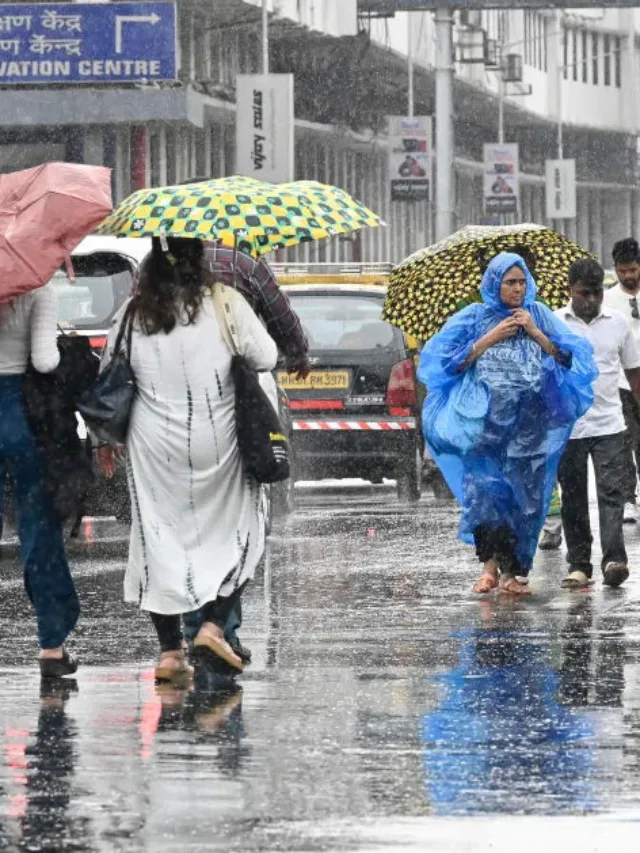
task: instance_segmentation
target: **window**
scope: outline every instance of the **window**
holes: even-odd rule
[[[524,14],[524,54],[525,64],[532,65],[531,34],[531,22],[532,14],[530,10],[526,10]]]
[[[351,295],[338,295],[333,289],[327,289],[327,294],[301,293],[288,293],[295,310],[301,321],[313,352],[331,351],[377,351],[397,348],[398,342],[397,330],[380,318],[382,302],[376,298]]]
[[[575,28],[572,33],[572,79],[577,82],[578,79],[578,32]]]
[[[621,88],[621,41],[620,37],[614,37],[614,57],[615,79],[615,85],[617,88]]]
[[[611,86],[611,36],[605,33],[603,41],[604,65],[604,86]]]
[[[599,85],[599,35],[596,33],[592,33],[592,81],[593,85]]]
[[[567,79],[568,77],[568,59],[569,35],[568,30],[565,29],[563,35],[563,70],[564,78]]]
[[[582,30],[582,83],[588,83],[588,34],[586,30]]]
[[[548,71],[548,22],[547,18],[542,18],[542,37],[543,65],[543,69],[545,72]]]

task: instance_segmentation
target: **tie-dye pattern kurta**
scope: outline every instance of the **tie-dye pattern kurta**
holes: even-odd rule
[[[176,614],[191,611],[221,595],[227,596],[252,575],[264,551],[264,520],[260,485],[244,472],[235,434],[234,387],[230,371],[231,355],[221,337],[212,301],[207,298],[194,325],[179,325],[169,334],[146,335],[134,327],[131,361],[138,385],[127,442],[127,466],[132,505],[132,524],[129,558],[125,579],[125,601],[138,603],[142,609],[164,614]],[[244,299],[234,291],[229,290],[244,354],[254,368],[261,370],[273,369],[277,358],[277,347]],[[125,308],[122,307],[110,332],[105,361],[109,358]]]

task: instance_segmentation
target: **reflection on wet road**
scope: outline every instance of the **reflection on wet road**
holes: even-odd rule
[[[34,665],[35,633],[11,546],[5,547],[0,576],[0,850],[60,851],[351,850],[477,850],[528,849],[538,849],[554,826],[548,849],[563,835],[581,851],[637,848],[640,807],[640,582],[634,579],[621,590],[568,594],[558,588],[564,568],[560,554],[541,557],[531,583],[536,594],[531,601],[475,600],[469,591],[475,568],[470,552],[455,541],[456,509],[428,498],[417,509],[401,507],[389,489],[304,492],[297,514],[271,538],[267,563],[246,595],[244,638],[255,659],[235,691],[207,682],[191,692],[156,689],[152,679],[153,637],[146,619],[120,602],[126,530],[99,522],[84,530],[87,541],[71,549],[85,612],[74,647],[84,664],[75,682],[41,692]],[[640,577],[640,530],[630,529],[626,537]],[[509,835],[511,816],[521,816]]]

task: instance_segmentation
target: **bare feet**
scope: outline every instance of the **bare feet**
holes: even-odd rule
[[[510,575],[502,578],[499,583],[500,592],[510,595],[519,596],[527,596],[532,594],[528,586],[522,583],[514,576]]]
[[[476,594],[485,594],[490,592],[498,586],[498,563],[493,559],[486,562],[484,568],[483,573],[473,586],[473,592]]]

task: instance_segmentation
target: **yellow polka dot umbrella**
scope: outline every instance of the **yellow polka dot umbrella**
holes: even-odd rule
[[[535,224],[521,224],[512,226],[468,226],[439,242],[410,256],[398,265],[392,273],[383,312],[384,319],[423,341],[434,335],[451,316],[465,306],[480,299],[479,288],[484,270],[493,256],[502,251],[514,251],[525,256],[538,285],[538,298],[554,310],[567,302],[567,271],[576,259],[593,256],[557,232]]]
[[[99,227],[96,233],[127,237],[172,236],[215,240],[255,256],[274,250],[353,231],[363,227],[383,224],[378,216],[338,188],[310,182],[275,185],[240,176],[226,178],[185,185],[141,190],[131,194]]]

